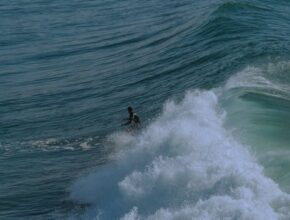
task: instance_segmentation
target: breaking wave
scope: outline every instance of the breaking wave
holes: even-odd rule
[[[194,90],[186,93],[183,99],[179,101],[170,100],[166,102],[162,114],[139,134],[133,136],[126,133],[117,133],[110,136],[110,146],[114,146],[114,152],[112,162],[79,179],[71,188],[71,198],[74,202],[89,205],[85,213],[71,219],[120,219],[124,220],[147,219],[211,219],[253,219],[257,220],[272,219],[290,219],[290,195],[282,191],[277,183],[265,174],[264,169],[257,161],[250,147],[239,141],[225,125],[227,113],[220,101],[225,98],[225,90],[221,94],[221,89],[214,89],[209,91]],[[223,89],[228,91],[234,88],[233,83],[229,81]],[[248,73],[247,69],[242,72],[243,77]],[[237,82],[234,77],[229,80]]]

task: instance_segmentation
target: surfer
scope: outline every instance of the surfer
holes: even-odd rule
[[[131,128],[129,128],[130,131],[133,130],[140,128],[141,124],[139,116],[134,112],[132,107],[130,105],[128,108],[129,117],[123,120],[127,120],[127,122],[123,124],[122,125],[122,126],[131,125]]]

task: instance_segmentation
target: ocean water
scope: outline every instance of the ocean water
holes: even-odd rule
[[[290,220],[290,215],[290,2],[285,0],[169,0],[128,1],[106,0],[1,0],[0,8],[0,219],[87,220],[189,220]],[[128,133],[125,127],[120,126],[127,114],[126,107],[133,105],[142,122],[142,129],[135,134]]]

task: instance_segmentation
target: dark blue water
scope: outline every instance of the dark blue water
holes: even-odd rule
[[[290,163],[287,156],[277,163],[281,155],[290,155],[289,148],[289,102],[290,66],[289,62],[290,46],[290,2],[281,0],[230,1],[222,0],[211,1],[173,0],[169,1],[153,0],[146,1],[86,0],[79,1],[71,0],[2,0],[0,4],[0,131],[0,219],[49,219],[92,218],[88,207],[108,209],[107,204],[98,206],[102,198],[98,198],[98,202],[76,201],[72,187],[79,178],[111,164],[112,144],[108,139],[109,135],[126,130],[120,126],[123,118],[127,116],[126,107],[131,104],[141,117],[144,129],[170,111],[162,106],[169,98],[182,102],[185,92],[196,89],[210,91],[214,88],[222,88],[223,92],[217,105],[227,112],[228,116],[225,120],[226,129],[235,131],[233,135],[241,144],[250,145],[260,165],[265,168],[265,174],[278,184],[282,191],[290,192],[289,185],[290,177],[287,173]],[[161,208],[170,207],[164,201],[156,202],[156,207],[148,207],[140,205],[139,212],[143,220]],[[118,219],[129,213],[130,209],[112,205],[116,215],[103,215],[108,219]],[[289,211],[284,215],[269,215],[271,219],[289,219]],[[165,121],[178,117],[187,106],[186,105]],[[247,215],[232,215],[229,219],[247,219]],[[201,105],[196,97],[207,100],[207,96],[203,97],[195,94],[192,99]],[[223,219],[228,215],[213,215],[217,219]],[[129,173],[115,172],[124,174],[119,183]],[[156,215],[153,219],[167,219]],[[176,131],[182,129],[177,122]],[[174,144],[173,139],[164,142]],[[178,215],[175,219],[187,219]],[[192,219],[202,219],[198,216]],[[112,171],[111,175],[118,176]]]

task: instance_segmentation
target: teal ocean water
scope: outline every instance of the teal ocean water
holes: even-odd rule
[[[290,214],[290,2],[285,0],[172,0],[168,1],[154,0],[143,1],[91,0],[1,0],[0,8],[0,220],[27,219],[110,220],[116,219],[129,220],[290,220]],[[130,134],[120,125],[127,114],[126,107],[133,105],[142,122],[142,129],[137,134]]]

